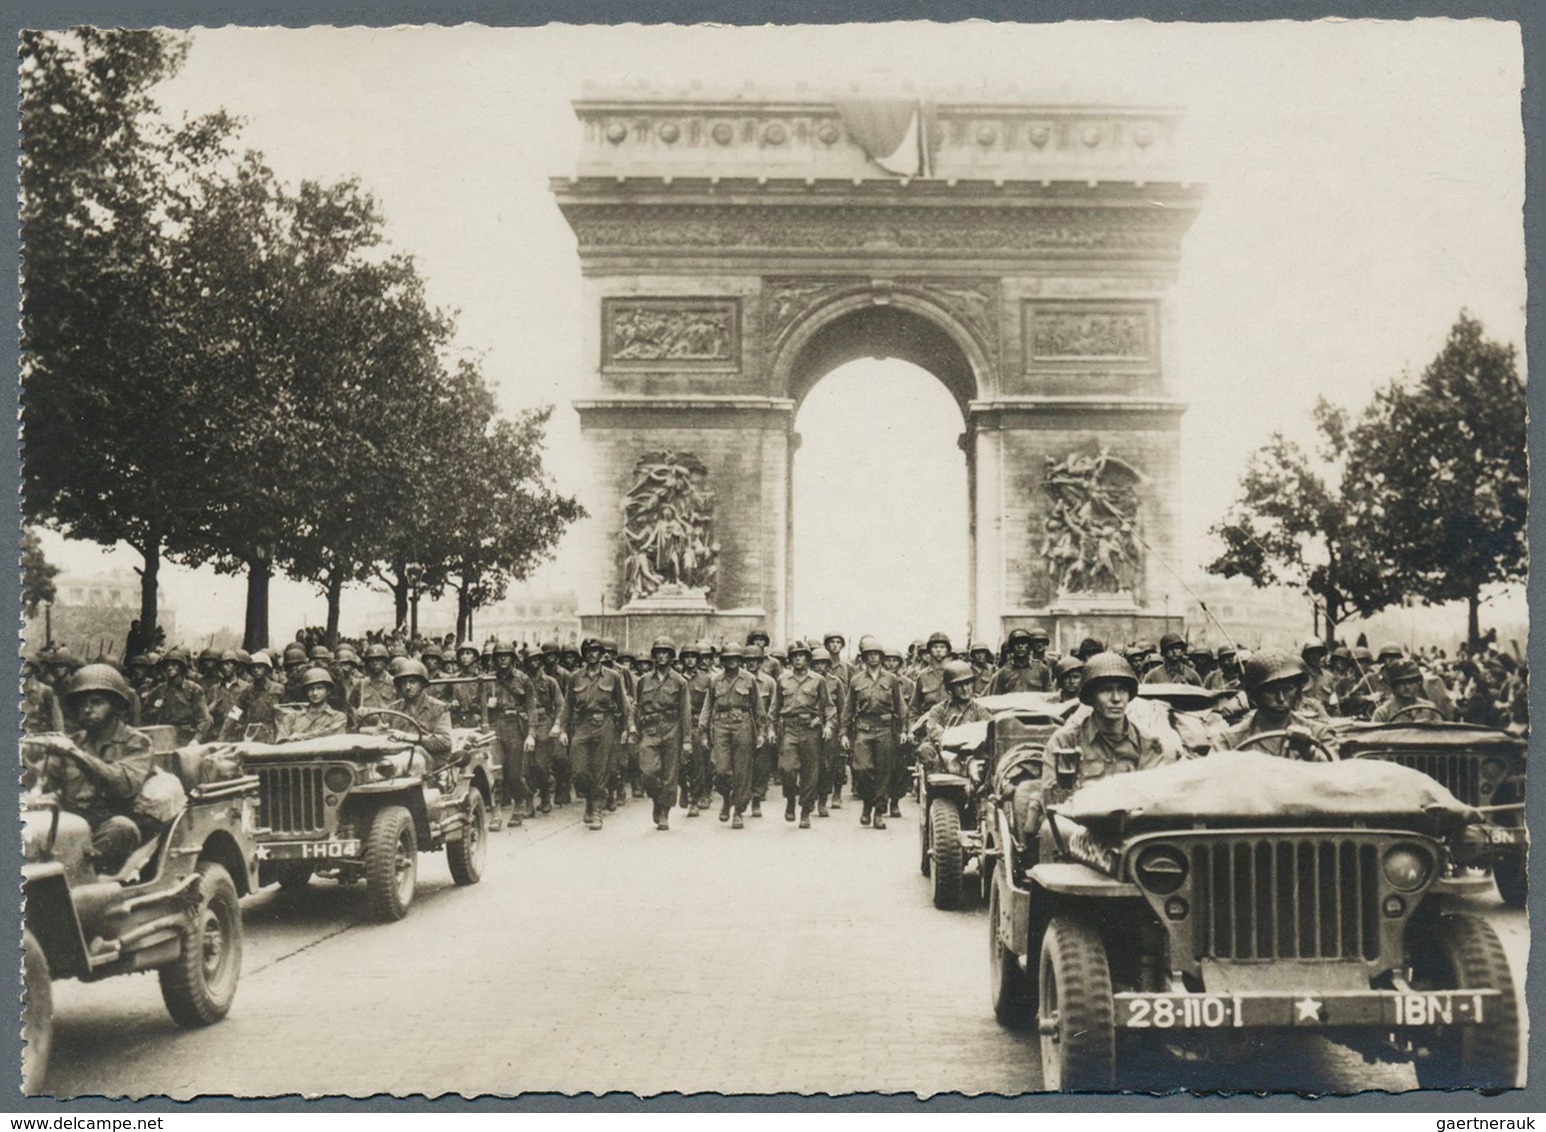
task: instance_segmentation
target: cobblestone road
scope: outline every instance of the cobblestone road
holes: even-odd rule
[[[803,832],[782,820],[782,806],[737,833],[713,819],[675,817],[669,835],[648,825],[648,803],[632,802],[598,834],[584,830],[573,807],[493,837],[484,882],[456,889],[441,855],[422,857],[419,899],[405,922],[362,925],[363,891],[319,879],[299,894],[268,890],[246,901],[247,954],[241,987],[231,1017],[206,1031],[180,1032],[163,1013],[153,975],[56,987],[58,1036],[49,1087],[60,1095],[481,1094],[556,1092],[1021,1092],[1040,1088],[1036,1042],[995,1025],[987,1006],[984,913],[935,911],[917,870],[913,806],[884,833],[859,827],[857,804]],[[1366,1065],[1345,1051],[1314,1041],[1261,1067],[1276,1083],[1333,1091],[1413,1088],[1409,1068]],[[1518,964],[1527,948],[1521,914],[1495,917]],[[1247,1089],[1259,1084],[1231,1070],[1229,1080],[1187,1082]],[[1284,1081],[1285,1064],[1302,1080]]]

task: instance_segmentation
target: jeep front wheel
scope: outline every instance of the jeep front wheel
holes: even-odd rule
[[[1518,1008],[1509,961],[1490,924],[1472,914],[1454,913],[1441,916],[1413,956],[1412,987],[1416,990],[1497,990],[1499,994],[1484,999],[1485,1022],[1478,1024],[1436,1027],[1416,1042],[1421,1048],[1414,1067],[1420,1088],[1461,1088],[1502,1089],[1515,1087],[1521,1042]]]
[[[1493,862],[1493,876],[1500,895],[1505,905],[1512,908],[1521,908],[1526,905],[1528,896],[1528,848],[1511,846],[1498,851]]]
[[[385,922],[401,920],[407,913],[416,891],[417,857],[416,835],[411,815],[405,807],[391,806],[380,810],[371,826],[365,852],[367,896],[373,918]]]
[[[956,909],[961,904],[964,855],[960,832],[960,811],[952,801],[946,798],[936,798],[929,805],[929,826],[931,833],[932,879],[932,896],[935,907],[942,910]]]
[[[179,1025],[190,1027],[209,1025],[226,1016],[232,1004],[240,977],[244,939],[238,892],[226,868],[213,861],[200,861],[196,867],[199,874],[199,899],[191,914],[192,923],[177,959],[158,970],[163,1000],[170,1015]]]
[[[990,886],[988,901],[990,994],[994,1016],[1000,1024],[1011,1027],[1024,1025],[1031,1002],[1031,986],[1025,974],[1021,972],[1015,952],[1004,944],[1000,924],[1002,909],[999,887],[996,883]]]
[[[53,1034],[51,979],[46,958],[39,943],[30,931],[24,931],[24,981],[23,1034],[26,1043],[23,1053],[23,1091],[28,1095],[40,1094],[46,1076]]]
[[[488,817],[481,793],[474,789],[469,795],[470,803],[460,841],[449,843],[447,847],[448,863],[453,879],[458,886],[476,884],[482,877],[487,850]]]
[[[1043,938],[1039,966],[1037,1015],[1044,1088],[1050,1091],[1097,1091],[1115,1088],[1115,1012],[1107,951],[1098,930],[1085,920],[1065,913],[1053,916]]]

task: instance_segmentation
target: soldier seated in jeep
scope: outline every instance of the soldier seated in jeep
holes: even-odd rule
[[[1332,758],[1324,743],[1326,730],[1322,723],[1302,710],[1304,690],[1310,678],[1310,673],[1301,659],[1287,652],[1265,650],[1252,656],[1244,665],[1243,686],[1253,708],[1239,722],[1219,735],[1215,745],[1218,750],[1258,749],[1275,756],[1327,761]]]
[[[150,739],[127,724],[132,694],[122,676],[109,664],[90,664],[79,669],[68,683],[65,698],[68,715],[82,725],[66,742],[50,742],[34,771],[40,792],[57,795],[61,809],[86,819],[92,830],[90,855],[97,871],[106,877],[117,873],[140,842],[156,834],[159,824],[134,812],[134,802],[155,768]]]
[[[452,752],[453,744],[450,709],[448,704],[427,694],[429,679],[427,670],[420,661],[406,660],[400,666],[393,680],[399,697],[386,710],[412,720],[418,725],[418,731],[410,732],[388,729],[388,734],[419,745],[430,759],[433,769],[438,769],[445,764]]]

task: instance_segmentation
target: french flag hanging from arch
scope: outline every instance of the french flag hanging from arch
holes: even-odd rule
[[[833,99],[848,134],[879,167],[893,174],[910,177],[927,177],[932,175],[932,107],[918,100],[898,99]]]

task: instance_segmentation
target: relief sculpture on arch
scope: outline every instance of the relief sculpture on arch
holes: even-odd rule
[[[708,486],[707,468],[693,455],[668,451],[648,452],[635,462],[633,482],[623,501],[622,568],[625,597],[629,602],[661,597],[706,599],[714,589],[720,547],[714,536],[714,494]]]

